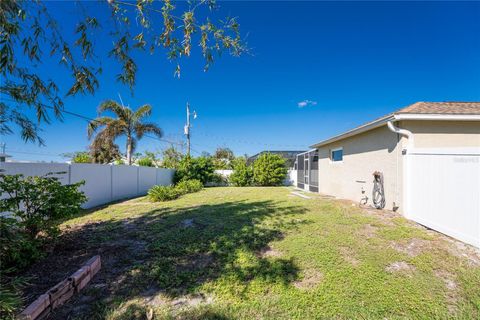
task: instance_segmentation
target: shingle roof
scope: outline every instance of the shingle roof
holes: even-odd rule
[[[395,119],[398,117],[407,117],[411,115],[438,115],[448,115],[460,117],[476,117],[477,121],[480,114],[480,102],[417,102],[413,104],[362,125],[343,133],[322,141],[311,146],[311,148],[315,148],[367,131],[386,124],[390,120]]]
[[[393,113],[396,114],[460,114],[465,115],[467,114],[480,115],[480,102],[417,102]]]

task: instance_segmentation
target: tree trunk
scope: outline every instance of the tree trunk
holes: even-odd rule
[[[127,153],[127,161],[128,165],[131,165],[132,163],[132,140],[130,135],[128,135],[127,138],[127,147],[126,145]]]

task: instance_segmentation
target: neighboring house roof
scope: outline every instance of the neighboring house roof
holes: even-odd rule
[[[294,163],[296,159],[297,154],[305,152],[304,150],[300,151],[280,151],[276,150],[278,151],[263,151],[256,154],[252,156],[247,159],[247,163],[249,164],[253,162],[261,155],[265,153],[270,153],[279,155],[283,157],[287,160],[287,165],[291,167]]]
[[[310,147],[315,148],[352,136],[371,130],[384,125],[389,121],[410,120],[461,120],[480,121],[480,102],[417,102],[413,104],[379,118],[343,133],[315,144]]]
[[[449,114],[454,115],[458,114],[467,115],[480,115],[480,102],[418,102],[397,111],[393,114],[440,114],[448,115]]]

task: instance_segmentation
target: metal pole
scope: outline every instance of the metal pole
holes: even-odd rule
[[[187,122],[185,132],[187,140],[187,156],[190,156],[190,117],[189,104],[187,101],[186,111],[187,109]]]

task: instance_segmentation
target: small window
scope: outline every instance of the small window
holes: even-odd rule
[[[332,162],[336,162],[343,161],[343,148],[341,148],[337,149],[331,150],[331,160]]]

